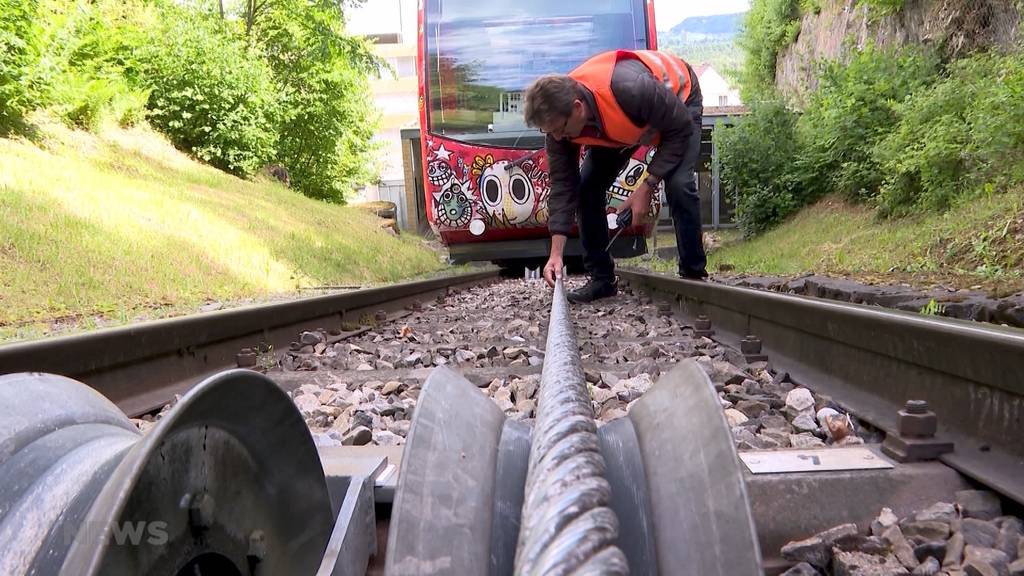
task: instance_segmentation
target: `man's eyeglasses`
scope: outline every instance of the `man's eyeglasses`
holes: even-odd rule
[[[567,116],[559,129],[543,132],[547,134],[559,136],[564,136],[566,132],[568,123],[571,118]]]

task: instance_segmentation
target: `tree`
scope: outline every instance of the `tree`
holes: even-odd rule
[[[245,0],[244,16],[250,41],[266,57],[283,89],[282,99],[285,112],[279,131],[278,160],[288,168],[294,185],[307,196],[343,203],[345,194],[355,183],[368,181],[373,175],[371,139],[376,127],[377,115],[369,99],[368,76],[379,74],[382,64],[366,40],[346,34],[344,26],[344,8],[362,3],[352,0]]]

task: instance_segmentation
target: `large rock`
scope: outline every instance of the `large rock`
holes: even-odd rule
[[[832,548],[837,541],[846,538],[852,538],[858,536],[858,530],[856,524],[849,523],[835,527],[804,540],[791,542],[782,547],[781,552],[784,559],[796,562],[806,562],[816,567],[824,569],[828,567],[833,555]]]
[[[922,521],[937,521],[944,522],[948,524],[953,522],[957,515],[953,504],[943,502],[939,502],[919,512],[914,515],[915,520]]]
[[[786,407],[790,409],[794,415],[814,410],[815,402],[812,394],[807,388],[796,388],[788,393],[786,397]],[[815,417],[812,412],[811,417]]]
[[[1001,503],[999,497],[992,492],[986,491],[966,490],[956,492],[955,497],[956,504],[964,518],[975,518],[983,520],[991,520],[1001,516],[1002,512]]]
[[[963,559],[963,555],[965,544],[962,532],[955,532],[946,544],[946,553],[942,561],[942,566],[948,568],[961,565]]]
[[[890,544],[894,555],[901,565],[909,569],[913,569],[917,567],[919,563],[914,553],[914,549],[901,530],[900,525],[893,525],[883,531],[882,538]]]
[[[744,414],[749,418],[757,418],[770,410],[769,404],[755,400],[742,400],[736,404],[736,409]]]
[[[1020,519],[1013,517],[1003,520],[996,541],[995,548],[1000,550],[1007,554],[1011,561],[1018,559],[1024,528]]]
[[[963,566],[963,570],[970,576],[1004,576],[1008,574],[1009,560],[1007,556],[1001,551],[990,548],[970,545],[967,545],[965,549],[965,556]]]
[[[793,448],[805,449],[820,448],[826,447],[826,444],[818,438],[810,434],[803,433],[801,434],[793,434],[789,435],[790,443]]]
[[[886,529],[897,524],[898,524],[898,518],[891,509],[886,507],[882,509],[878,517],[870,524],[870,534],[877,536],[881,536]]]
[[[947,539],[950,534],[950,526],[948,523],[936,521],[916,521],[904,521],[900,526],[905,536],[910,540],[918,544],[928,542]]]
[[[792,424],[793,428],[798,432],[808,432],[812,433],[817,431],[818,427],[812,414],[808,412],[809,413],[804,413],[797,416],[793,419]]]
[[[343,438],[342,443],[343,445],[352,446],[361,446],[369,444],[373,439],[373,433],[368,427],[360,426],[351,431]]]
[[[749,418],[741,411],[734,409],[726,409],[724,414],[730,428],[736,427],[748,422]]]
[[[765,429],[779,430],[785,432],[791,432],[792,428],[788,421],[782,416],[778,414],[765,414],[760,416],[760,420],[761,426]]]
[[[993,523],[973,518],[966,518],[962,521],[961,530],[966,545],[979,547],[990,548],[995,547],[999,533],[999,529]]]
[[[893,576],[910,574],[893,555],[879,556],[857,552],[848,552],[840,550],[836,550],[833,562],[833,573],[837,576]]]
[[[294,401],[304,418],[310,418],[316,411],[320,409],[321,405],[320,401],[317,396],[310,394],[301,394],[295,397]]]

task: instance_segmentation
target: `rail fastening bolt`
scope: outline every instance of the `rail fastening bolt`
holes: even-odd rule
[[[741,340],[740,345],[741,353],[745,355],[756,355],[761,353],[762,347],[762,341],[756,336],[752,335],[748,335]]]
[[[929,406],[926,400],[908,400],[905,406],[905,410],[907,413],[916,415],[925,414],[929,411]]]
[[[695,322],[695,329],[701,331],[707,331],[711,329],[711,322],[709,318],[705,315],[698,315]]]
[[[937,433],[937,415],[930,410],[927,402],[922,400],[910,400],[905,404],[905,409],[898,412],[898,432],[901,437],[914,438],[931,438]]]

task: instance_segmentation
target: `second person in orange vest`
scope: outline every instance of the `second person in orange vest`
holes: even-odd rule
[[[526,91],[525,121],[545,133],[551,186],[548,202],[551,252],[543,274],[551,286],[562,271],[564,247],[574,221],[578,222],[589,283],[567,295],[572,302],[586,302],[617,294],[614,263],[608,251],[608,225],[606,215],[606,193],[639,145],[657,145],[657,150],[648,167],[646,178],[618,210],[632,209],[634,224],[646,221],[657,186],[664,181],[677,241],[680,276],[700,280],[707,276],[695,168],[700,153],[702,98],[695,72],[684,60],[659,52],[618,50],[596,55],[567,75],[549,75],[538,78]],[[579,157],[583,144],[588,148],[581,167]]]

